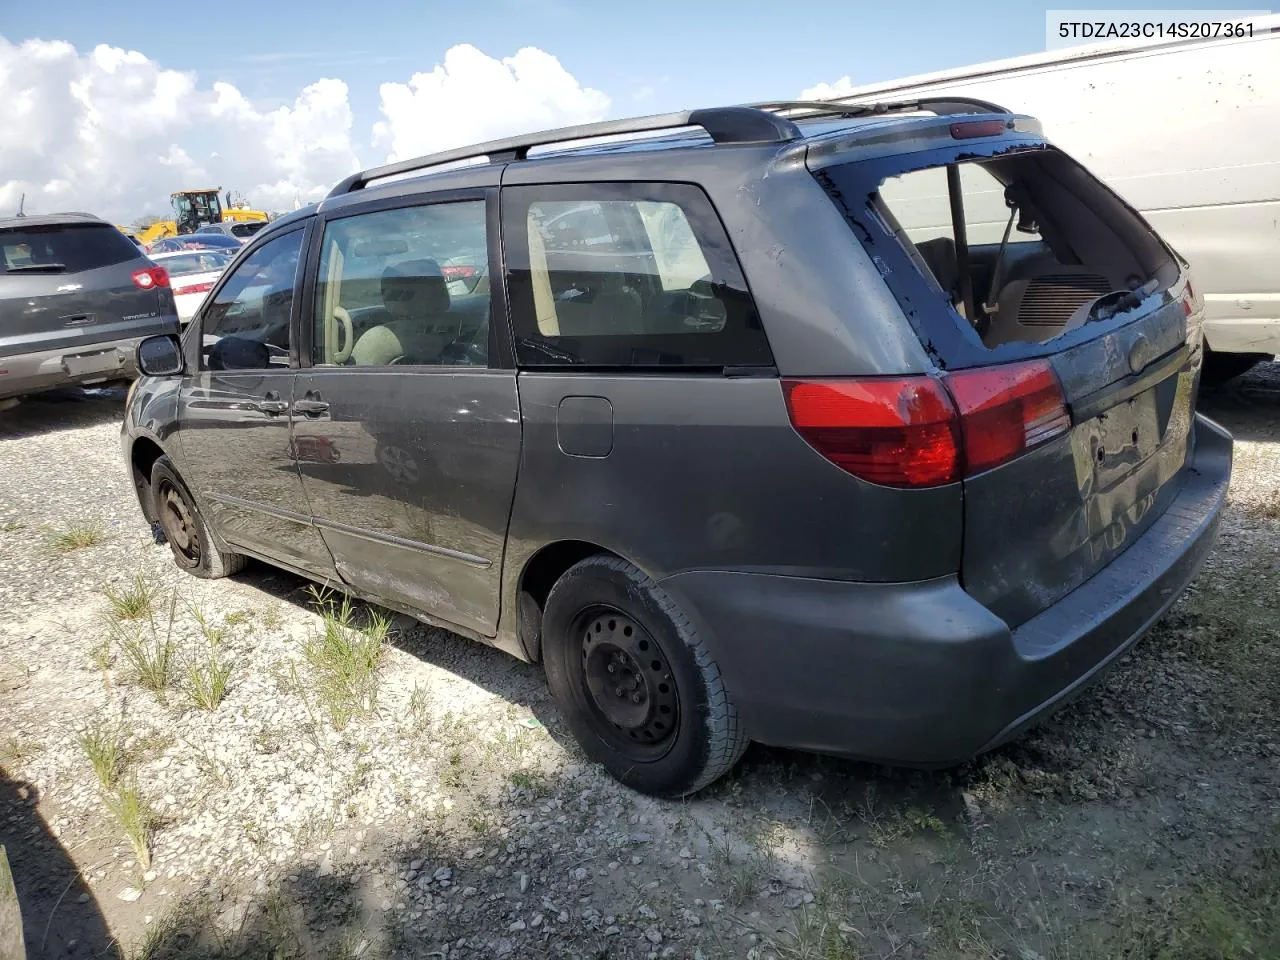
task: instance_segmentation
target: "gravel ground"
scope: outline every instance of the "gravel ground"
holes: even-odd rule
[[[12,860],[31,957],[598,957],[901,958],[1280,957],[1280,723],[1280,672],[1275,591],[1280,571],[1280,365],[1270,365],[1204,398],[1201,407],[1237,434],[1235,477],[1220,543],[1192,590],[1104,682],[1027,736],[957,771],[916,773],[754,747],[734,774],[688,803],[662,803],[628,792],[587,763],[562,729],[537,668],[402,617],[391,618],[375,680],[347,700],[324,698],[324,675],[307,653],[326,629],[364,637],[375,613],[360,605],[349,628],[336,626],[300,579],[256,565],[231,579],[206,584],[180,575],[143,526],[117,450],[119,391],[71,392],[30,399],[0,417],[0,839]],[[172,651],[168,688],[146,689],[128,656],[129,644]],[[231,665],[226,698],[209,710],[195,703],[191,682],[212,663]],[[135,579],[146,588],[137,619],[117,618]]]

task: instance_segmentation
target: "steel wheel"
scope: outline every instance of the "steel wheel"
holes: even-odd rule
[[[680,720],[680,708],[676,685],[668,659],[655,639],[632,618],[615,609],[596,607],[582,611],[577,620],[577,635],[581,637],[581,670],[588,702],[600,728],[618,751],[638,761],[652,761],[668,752]]]
[[[161,526],[168,540],[178,555],[191,567],[199,566],[201,558],[199,529],[191,507],[184,495],[168,478],[162,478],[157,489],[157,504],[159,508]]]

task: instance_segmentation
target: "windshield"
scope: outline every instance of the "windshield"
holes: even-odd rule
[[[221,209],[216,193],[178,194],[171,197],[175,216],[181,232],[193,232],[202,224],[216,223],[222,219]]]

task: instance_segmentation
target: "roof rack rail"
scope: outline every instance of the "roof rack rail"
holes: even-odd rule
[[[961,97],[928,97],[905,101],[859,101],[852,97],[842,97],[826,100],[804,101],[786,101],[752,104],[755,108],[773,113],[786,113],[788,119],[801,120],[823,117],[853,117],[922,110],[929,111],[939,115],[958,113],[986,113],[1009,114],[1011,110],[984,100]]]
[[[791,120],[774,112],[746,106],[729,106],[586,124],[486,142],[380,166],[351,175],[336,185],[326,197],[333,198],[362,189],[371,181],[470,159],[486,157],[492,162],[508,162],[526,159],[531,148],[565,142],[688,127],[702,127],[715,143],[782,143],[801,138],[800,130]]]

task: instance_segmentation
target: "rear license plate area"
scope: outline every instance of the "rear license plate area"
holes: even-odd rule
[[[113,348],[108,350],[72,355],[63,355],[62,364],[69,375],[78,377],[117,371],[124,365],[123,353]]]

